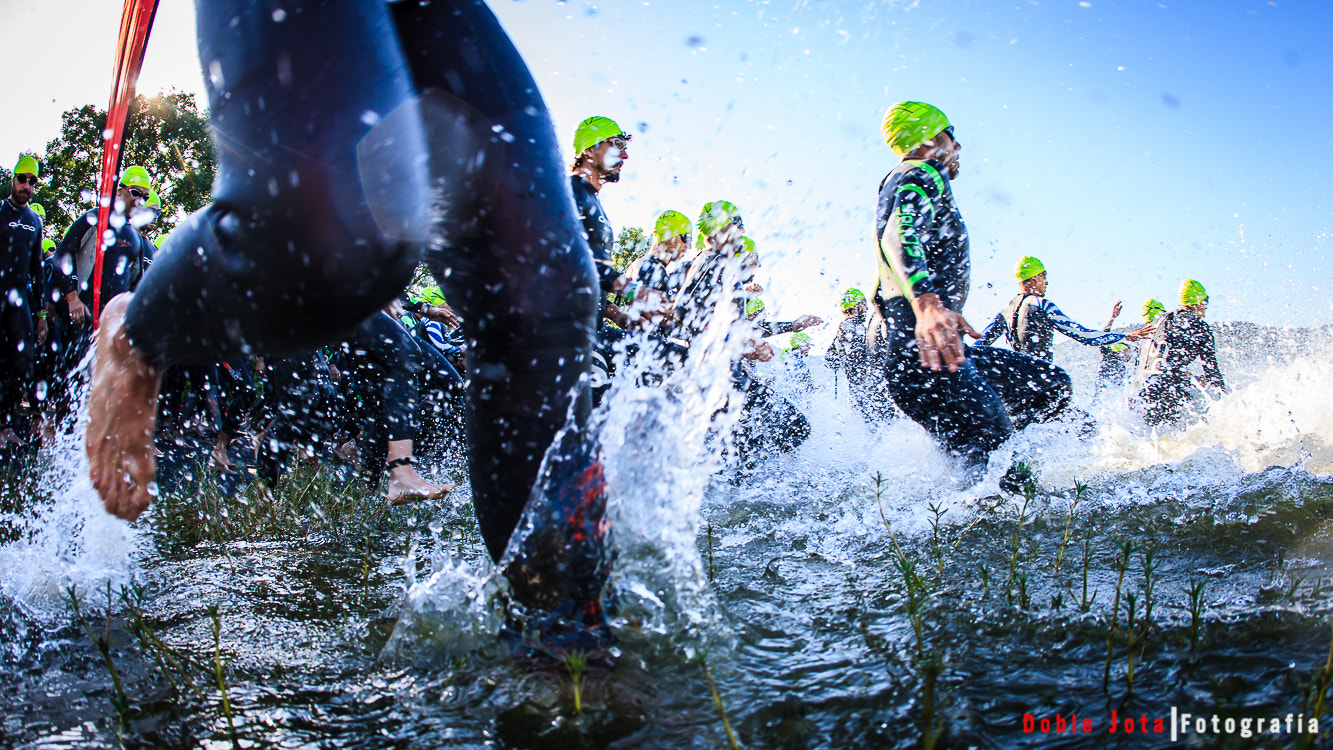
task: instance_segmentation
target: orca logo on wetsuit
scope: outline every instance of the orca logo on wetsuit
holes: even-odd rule
[[[36,227],[28,225],[16,220],[12,222],[7,225],[11,228],[16,228],[25,229],[31,232],[37,232]]]

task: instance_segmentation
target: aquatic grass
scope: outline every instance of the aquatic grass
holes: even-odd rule
[[[209,668],[166,644],[148,624],[142,610],[143,600],[143,589],[139,587],[132,588],[122,586],[121,597],[125,613],[130,617],[130,629],[139,641],[144,650],[152,655],[160,671],[176,693],[181,694],[180,687],[172,676],[173,671],[200,701],[204,700],[204,695],[189,673],[190,666],[208,673]]]
[[[562,656],[562,660],[571,681],[571,693],[576,715],[582,715],[583,711],[582,700],[584,683],[586,678],[584,672],[587,661],[587,654],[577,650],[565,652]]]
[[[1118,572],[1118,578],[1115,590],[1113,605],[1110,611],[1111,617],[1109,625],[1103,684],[1103,691],[1109,690],[1110,675],[1114,648],[1114,641],[1117,630],[1121,597],[1125,575],[1128,569],[1133,549],[1133,544],[1131,540],[1126,540],[1122,546],[1120,554],[1116,557],[1115,566]]]
[[[701,652],[696,660],[702,669],[706,683],[722,723],[729,743],[732,750],[742,750],[738,740],[729,720],[720,694],[717,689],[707,662],[707,652]]]
[[[76,588],[71,585],[66,590],[68,599],[73,612],[74,619],[94,643],[99,652],[112,683],[114,693],[111,697],[111,701],[117,715],[118,730],[123,742],[125,723],[129,709],[129,703],[118,672],[110,652],[111,600],[111,582],[107,582],[107,607],[105,613],[105,625],[102,635],[98,636],[84,618]]]
[[[233,748],[239,750],[240,746],[236,732],[233,712],[224,675],[224,667],[220,644],[221,622],[221,616],[217,605],[209,605],[207,611],[212,623],[212,628],[214,644],[214,669],[217,685],[221,695],[221,708],[227,722],[229,734]]]
[[[1137,595],[1132,592],[1126,592],[1127,635],[1126,658],[1126,685],[1127,695],[1132,695],[1134,691],[1133,687],[1134,679],[1135,655],[1134,657],[1136,607]]]
[[[159,548],[177,553],[205,542],[226,546],[232,542],[288,541],[314,536],[343,541],[361,547],[363,529],[367,536],[404,533],[419,504],[394,508],[384,502],[382,481],[374,484],[356,478],[341,479],[333,467],[306,464],[296,466],[271,489],[256,479],[229,497],[214,475],[201,469],[196,475],[200,478],[167,494],[156,505],[153,534]]]
[[[1204,607],[1204,594],[1207,581],[1203,580],[1197,581],[1191,580],[1189,587],[1185,590],[1189,603],[1189,610],[1191,617],[1189,629],[1189,647],[1192,654],[1197,643],[1202,612]]]
[[[1075,492],[1068,509],[1064,531],[1058,549],[1054,572],[1059,573],[1063,563],[1067,546],[1073,534],[1073,522],[1077,509],[1089,486],[1075,478]]]
[[[959,551],[963,541],[967,537],[969,532],[981,521],[997,510],[1007,502],[1007,498],[1001,495],[996,502],[989,507],[978,512],[976,517],[959,533],[954,545],[954,552]]]
[[[944,574],[944,565],[943,554],[940,542],[941,534],[941,522],[943,515],[947,513],[948,509],[944,507],[942,503],[929,503],[928,508],[932,515],[930,520],[931,532],[931,546],[932,554],[935,560],[937,573],[941,578]]]
[[[1091,598],[1089,598],[1089,573],[1091,564],[1093,548],[1092,541],[1095,534],[1090,528],[1085,537],[1084,552],[1082,570],[1082,593],[1080,605],[1080,611],[1085,614],[1089,612],[1096,599],[1097,591],[1093,591]]]
[[[715,578],[715,574],[713,548],[713,528],[710,522],[707,526],[707,545],[708,567],[708,579],[710,584],[714,582]]]
[[[1012,604],[1012,587],[1015,582],[1022,550],[1023,532],[1028,508],[1036,493],[1035,484],[1030,481],[1024,484],[1024,499],[1020,509],[1017,523],[1010,537],[1011,545],[1011,552],[1009,562],[1009,570],[1005,586],[1006,599]]]

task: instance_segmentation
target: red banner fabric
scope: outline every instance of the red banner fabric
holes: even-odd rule
[[[92,311],[94,330],[97,325],[100,312],[102,265],[111,210],[114,202],[114,190],[119,170],[124,132],[129,106],[134,96],[137,79],[140,72],[148,38],[159,0],[125,0],[120,28],[106,128],[103,133],[104,146],[98,194],[99,201],[97,235],[101,239],[96,256],[92,282],[94,306]]]

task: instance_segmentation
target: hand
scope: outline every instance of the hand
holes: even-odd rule
[[[1122,308],[1122,300],[1118,300],[1114,303],[1111,315],[1110,320],[1113,321],[1118,317],[1121,312]]]
[[[383,312],[390,316],[395,320],[399,320],[404,316],[405,312],[404,308],[400,300],[394,299],[382,308]]]
[[[83,326],[88,318],[88,309],[81,301],[76,292],[70,292],[66,297],[70,320],[73,325],[78,326]]]
[[[912,302],[917,321],[915,331],[921,365],[937,372],[943,364],[952,373],[965,359],[965,352],[959,330],[977,340],[982,336],[958,313],[944,307],[937,294],[929,293],[916,297]]]
[[[38,318],[36,324],[36,341],[38,346],[41,346],[45,344],[48,334],[47,322],[45,318]]]
[[[628,310],[628,316],[631,320],[633,325],[641,330],[651,330],[664,320],[668,320],[674,317],[675,309],[663,293],[658,290],[647,288],[640,288]]]
[[[609,320],[622,329],[629,327],[629,316],[618,306],[614,303],[607,302],[603,317]]]
[[[795,332],[823,324],[823,320],[817,316],[813,315],[806,315],[796,319],[792,325],[792,330]]]
[[[435,322],[439,322],[452,328],[457,328],[461,325],[461,321],[453,310],[446,304],[428,306],[425,313],[425,317]]]
[[[1126,334],[1125,339],[1129,341],[1136,341],[1148,338],[1152,336],[1156,328],[1156,324],[1148,324],[1139,329]]]
[[[744,358],[754,360],[766,362],[772,360],[774,356],[774,350],[769,342],[752,340],[750,342],[751,350],[743,355]]]

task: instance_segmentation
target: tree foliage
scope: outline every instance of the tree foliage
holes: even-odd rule
[[[120,168],[140,164],[152,175],[165,209],[155,231],[164,233],[209,201],[216,167],[215,151],[207,130],[206,118],[199,112],[192,94],[173,91],[152,97],[136,96],[129,110]],[[107,112],[90,105],[64,112],[60,136],[47,143],[45,155],[38,155],[43,175],[32,200],[42,204],[46,212],[46,236],[58,241],[74,219],[95,205],[97,185],[101,170],[102,134],[107,122]],[[8,168],[0,173],[1,185],[8,185]]]
[[[638,227],[625,227],[618,235],[612,257],[613,266],[623,274],[633,262],[644,255],[648,251],[650,244],[649,240],[643,229]]]

